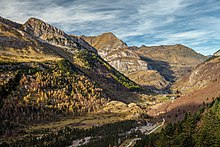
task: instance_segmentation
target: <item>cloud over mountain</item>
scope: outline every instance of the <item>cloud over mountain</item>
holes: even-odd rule
[[[47,22],[51,23],[67,32],[79,35],[83,34],[88,35],[97,35],[102,33],[111,31],[130,45],[140,45],[144,44],[148,45],[171,44],[181,43],[191,47],[200,52],[206,54],[210,54],[219,49],[219,44],[220,38],[219,33],[220,29],[219,25],[220,19],[220,6],[219,8],[220,1],[214,0],[207,1],[205,0],[196,0],[192,1],[188,0],[141,0],[137,1],[115,0],[110,1],[108,0],[72,0],[74,1],[66,0],[38,0],[34,1],[28,0],[9,0],[7,1],[0,1],[0,15],[22,23],[30,17],[34,16],[42,19]]]

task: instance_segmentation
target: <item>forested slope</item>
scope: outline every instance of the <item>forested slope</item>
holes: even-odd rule
[[[142,140],[137,142],[136,146],[147,146],[152,147],[161,146],[175,146],[184,147],[198,146],[202,147],[213,146],[219,146],[220,142],[220,137],[219,139],[220,133],[220,97],[213,102],[213,103],[209,104],[202,109],[201,109],[194,115],[189,114],[191,113],[187,113],[184,120],[178,123],[174,124],[169,124],[159,133],[153,134],[143,137],[143,139]]]

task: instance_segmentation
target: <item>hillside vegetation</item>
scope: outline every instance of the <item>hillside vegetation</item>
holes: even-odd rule
[[[99,113],[108,102],[112,100],[122,101],[125,103],[135,102],[139,100],[139,96],[137,92],[143,91],[140,86],[126,77],[111,66],[98,55],[96,49],[91,46],[83,40],[68,35],[64,32],[55,27],[35,18],[30,18],[26,23],[22,25],[0,17],[0,106],[0,140],[8,141],[12,138],[26,138],[28,128],[35,126],[41,126],[51,123],[56,123],[71,119],[72,123],[76,117],[90,114]],[[63,124],[58,124],[59,128]]]
[[[189,114],[191,113],[186,113],[185,119],[182,121],[178,123],[174,124],[169,124],[159,133],[153,134],[146,136],[140,141],[139,140],[135,146],[141,147],[144,146],[154,147],[159,146],[179,146],[184,147],[194,146],[198,147],[205,146],[203,147],[212,146],[219,146],[220,142],[220,137],[219,139],[220,131],[220,98],[218,98],[212,103],[202,109],[201,109],[194,115]]]

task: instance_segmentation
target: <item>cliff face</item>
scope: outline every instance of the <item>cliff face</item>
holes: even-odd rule
[[[98,50],[98,52],[102,58],[103,58],[114,67],[118,70],[126,75],[128,75],[131,73],[142,70],[147,70],[147,66],[146,62],[142,61],[139,56],[135,53],[129,50],[127,45],[122,41],[115,36],[114,34],[110,33],[104,33],[104,34],[97,36],[90,37],[82,36],[80,37],[89,43],[91,45]]]

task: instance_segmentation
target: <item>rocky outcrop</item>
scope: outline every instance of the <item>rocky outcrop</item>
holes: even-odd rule
[[[96,53],[98,51],[88,44],[88,43],[81,39],[76,37],[67,35],[66,33],[59,29],[42,21],[42,20],[35,18],[30,18],[23,26],[24,30],[33,35],[53,45],[61,46],[66,48],[68,52],[73,53],[79,49],[87,49]]]
[[[83,36],[81,36],[81,38],[88,42],[91,45],[98,50],[99,55],[103,58],[115,68],[126,75],[128,75],[134,72],[136,72],[142,70],[147,70],[147,66],[146,62],[142,61],[138,55],[132,51],[128,49],[128,46],[121,40],[117,38],[114,34],[109,32],[110,33],[103,33],[102,35],[89,37]]]
[[[54,60],[58,60],[61,58],[60,57],[47,47],[46,47],[39,41],[33,38],[35,38],[36,37],[30,35],[29,33],[24,31],[21,24],[18,24],[9,20],[2,18],[1,17],[0,26],[0,60],[8,61],[20,61],[24,62],[35,61]]]

